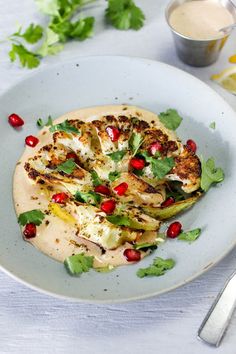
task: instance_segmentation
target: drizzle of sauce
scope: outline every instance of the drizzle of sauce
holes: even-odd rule
[[[173,10],[169,18],[169,22],[173,29],[179,33],[183,35],[192,39],[198,40],[215,39],[223,37],[224,33],[218,31],[222,28],[230,25],[235,22],[233,17],[229,10],[222,5],[218,1],[212,0],[198,0],[184,3]]]

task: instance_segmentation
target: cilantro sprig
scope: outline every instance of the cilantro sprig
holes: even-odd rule
[[[164,259],[160,257],[156,257],[153,262],[149,267],[145,268],[140,268],[136,273],[138,277],[142,278],[146,276],[160,276],[165,274],[166,272],[167,271],[173,268],[175,264],[175,261],[172,259]]]
[[[181,232],[178,237],[178,240],[184,240],[182,241],[192,242],[196,240],[200,235],[201,233],[201,229],[199,228],[198,228],[185,232]]]
[[[143,26],[145,18],[144,14],[140,8],[136,6],[133,0],[108,0],[108,6],[106,10],[106,20],[110,23],[116,28],[120,30],[126,30],[131,29],[138,30]]]
[[[167,128],[174,131],[178,128],[181,123],[183,119],[178,113],[177,110],[173,109],[169,109],[165,112],[162,112],[159,114],[159,118],[160,120],[164,125]]]
[[[218,168],[215,166],[215,162],[213,158],[209,158],[206,162],[203,157],[200,158],[201,162],[201,167],[202,171],[201,176],[201,187],[203,191],[207,192],[212,184],[221,183],[224,179],[224,172],[222,168]]]
[[[87,192],[83,192],[77,191],[75,195],[75,199],[80,202],[89,204],[97,206],[95,205],[98,205],[100,203],[102,198],[101,197],[98,193],[91,191]]]
[[[129,145],[130,149],[132,152],[133,156],[136,155],[139,149],[142,144],[143,140],[142,135],[139,133],[133,133],[131,136],[130,140],[129,141]]]
[[[29,223],[32,223],[38,226],[40,225],[45,217],[44,213],[41,210],[37,209],[33,209],[35,210],[28,211],[20,214],[18,218],[18,223],[23,226],[24,226]]]
[[[142,152],[140,155],[144,157],[146,161],[146,162],[150,163],[152,174],[159,179],[163,179],[171,170],[175,165],[175,163],[174,158],[170,157],[167,157],[160,159],[157,157],[156,157],[148,156],[150,155],[146,152]]]
[[[31,23],[27,29],[22,33],[22,27],[19,28],[17,32],[13,33],[11,36],[11,38],[18,37],[18,38],[22,38],[27,42],[31,44],[33,44],[37,42],[42,38],[43,34],[43,29],[40,25],[36,25],[32,23]]]
[[[78,276],[84,272],[88,272],[93,266],[94,257],[92,256],[87,256],[83,253],[79,254],[67,257],[64,262],[64,264],[67,270],[70,275]]]
[[[22,67],[26,67],[30,69],[36,68],[39,65],[40,61],[40,56],[37,54],[32,52],[27,49],[21,44],[12,43],[12,46],[10,51],[9,52],[10,61],[15,62],[17,58],[18,58],[22,66]]]
[[[73,133],[78,134],[80,133],[78,129],[70,124],[68,120],[65,120],[65,121],[59,124],[53,125],[49,128],[50,132],[62,131],[68,133]]]
[[[112,171],[114,172],[110,172],[108,176],[108,179],[112,182],[119,178],[121,175],[122,174],[118,171]]]
[[[71,158],[62,163],[58,165],[57,166],[56,170],[60,172],[62,172],[66,174],[71,174],[74,170],[76,167],[76,163],[75,163],[73,158]]]
[[[107,154],[107,156],[108,156],[116,163],[120,162],[123,158],[125,155],[127,151],[125,150],[118,150],[118,151],[111,153]]]
[[[77,40],[82,41],[93,36],[93,32],[95,19],[93,16],[77,18],[86,5],[97,0],[35,0],[39,10],[49,18],[46,19],[47,25],[43,28],[41,25],[32,23],[23,31],[21,27],[8,38],[11,44],[11,49],[9,52],[10,61],[16,61],[17,57],[22,67],[26,67],[30,69],[35,68],[39,65],[42,58],[49,55],[55,55],[63,49],[65,43],[71,40]],[[137,30],[142,27],[145,19],[144,15],[140,8],[136,6],[133,0],[109,0],[106,12],[106,20],[118,29],[125,30],[131,28]],[[36,48],[30,49],[27,45],[38,44]]]
[[[52,117],[49,115],[47,120],[45,124],[42,118],[39,118],[37,121],[37,125],[38,127],[51,126],[53,125]]]
[[[131,225],[130,218],[126,216],[122,215],[108,215],[106,218],[107,220],[113,224],[120,226],[124,226],[129,227]]]
[[[91,172],[91,176],[93,184],[94,187],[98,186],[102,184],[102,181],[95,170],[94,170],[92,171]]]

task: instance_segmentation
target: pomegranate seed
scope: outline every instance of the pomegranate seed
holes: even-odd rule
[[[25,144],[31,147],[35,147],[39,142],[39,139],[37,137],[30,135],[26,137],[25,140]]]
[[[141,255],[140,251],[133,249],[125,249],[123,253],[125,257],[128,262],[136,262],[140,261],[141,257]]]
[[[64,204],[67,200],[69,198],[67,194],[63,192],[55,194],[52,197],[52,202],[62,204]]]
[[[18,115],[14,113],[10,115],[9,114],[8,120],[9,124],[14,127],[19,127],[23,125],[24,125],[24,120]]]
[[[169,206],[173,204],[174,202],[175,204],[175,199],[173,197],[169,197],[161,204],[161,208],[162,206],[164,208]]]
[[[168,228],[167,231],[167,237],[172,238],[176,238],[180,233],[182,229],[182,226],[180,222],[176,221],[176,222],[171,223]]]
[[[145,160],[141,158],[133,158],[130,160],[130,164],[134,169],[138,170],[142,170],[145,166]]]
[[[108,187],[104,185],[100,185],[96,186],[94,190],[95,190],[95,192],[109,196],[110,196],[111,193]]]
[[[153,143],[152,143],[149,148],[149,153],[154,156],[156,153],[157,152],[162,152],[163,150],[163,146],[157,141]]]
[[[186,145],[188,149],[195,153],[197,149],[197,145],[196,144],[193,140],[189,139],[188,141],[187,139]]]
[[[107,200],[102,203],[101,206],[101,210],[105,212],[106,214],[110,214],[114,211],[116,206],[116,202],[115,201],[111,199],[112,200]]]
[[[120,196],[124,195],[126,192],[128,188],[128,184],[125,182],[124,182],[120,184],[114,188],[115,193]]]
[[[106,131],[112,142],[114,142],[118,141],[119,137],[120,137],[120,133],[119,129],[113,126],[108,126],[106,129]]]
[[[36,235],[36,225],[33,223],[29,223],[25,225],[25,229],[24,229],[23,233],[26,239],[27,237],[27,239],[34,238]]]

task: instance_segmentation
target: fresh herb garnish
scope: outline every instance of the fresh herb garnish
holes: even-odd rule
[[[62,50],[63,50],[64,46],[63,44],[59,43],[59,35],[51,30],[50,28],[47,28],[45,32],[45,38],[41,46],[36,52],[39,55],[43,58],[49,55],[54,55],[58,53]]]
[[[201,176],[201,188],[206,192],[208,191],[211,185],[212,184],[222,182],[224,179],[224,170],[223,172],[222,168],[217,168],[215,167],[215,163],[213,158],[209,158],[206,162],[202,157],[200,158],[201,162],[201,167],[202,171]]]
[[[174,267],[175,263],[176,262],[172,259],[166,259],[166,260],[159,257],[158,257],[154,259],[152,265],[146,268],[140,268],[136,273],[138,277],[142,278],[146,276],[159,276],[164,275],[166,271],[171,269]]]
[[[129,141],[129,145],[131,152],[132,150],[133,157],[137,153],[139,149],[142,144],[143,140],[142,135],[139,133],[133,133]]]
[[[11,41],[12,48],[9,54],[11,61],[15,61],[18,56],[22,67],[35,68],[40,64],[40,60],[46,56],[55,54],[61,51],[64,47],[64,43],[71,40],[77,40],[82,41],[92,36],[95,20],[92,16],[84,18],[79,17],[79,21],[77,15],[82,11],[83,7],[96,0],[35,0],[40,11],[49,17],[44,21],[48,23],[43,29],[40,25],[31,23],[23,33],[21,28],[7,38]],[[136,6],[133,0],[109,0],[106,12],[106,19],[115,27],[119,29],[127,29],[132,28],[137,30],[143,26],[144,19],[144,15],[140,8]],[[25,41],[29,44],[34,44],[43,39],[39,47],[32,50],[26,48],[23,42]]]
[[[87,203],[93,205],[98,205],[101,201],[101,196],[98,194],[92,191],[87,192],[83,192],[77,191],[75,195],[75,199],[80,202],[85,203]]]
[[[144,14],[140,8],[136,6],[133,0],[108,0],[108,6],[106,10],[106,17],[107,21],[113,25],[116,29],[123,30],[132,29],[136,30],[140,29],[143,25],[145,18]]]
[[[113,161],[117,163],[121,161],[125,155],[127,151],[125,150],[121,150],[111,153],[110,153],[106,155],[109,156]]]
[[[42,118],[39,118],[37,121],[37,126],[41,127],[48,126],[52,126],[53,124],[53,122],[51,117],[49,114],[48,119],[46,123],[44,123]]]
[[[40,62],[39,60],[39,56],[36,54],[26,49],[22,44],[18,44],[12,43],[12,45],[9,55],[11,61],[14,62],[17,58],[18,57],[22,66],[22,67],[26,67],[30,69],[34,68],[38,66]]]
[[[41,210],[35,209],[27,212],[25,212],[20,214],[18,218],[18,223],[23,226],[24,226],[29,223],[32,223],[38,226],[39,225],[40,225],[45,217],[44,213]]]
[[[75,127],[71,125],[68,121],[69,120],[65,120],[65,121],[59,124],[53,125],[49,128],[50,132],[61,131],[68,133],[72,133],[79,134],[79,130]]]
[[[161,179],[165,177],[171,170],[175,165],[174,159],[166,157],[167,158],[160,159],[156,159],[152,158],[151,163],[151,169],[155,177],[156,177],[159,179]]]
[[[149,250],[153,250],[157,249],[157,243],[150,243],[146,242],[146,243],[135,244],[134,247],[136,250],[140,250],[141,249],[145,251],[146,250],[151,249]]]
[[[126,227],[130,226],[130,218],[123,215],[110,215],[106,217],[107,220],[113,224],[120,226],[128,226]]]
[[[165,127],[171,130],[176,130],[179,126],[181,123],[183,118],[178,114],[177,110],[173,109],[169,109],[165,112],[161,112],[159,115],[159,118],[162,123],[163,123]]]
[[[143,176],[144,174],[144,170],[133,170],[132,173],[139,177]]]
[[[92,256],[86,256],[85,254],[81,253],[82,254],[78,254],[71,256],[67,257],[64,262],[64,264],[67,270],[70,274],[71,275],[77,275],[77,276],[84,272],[88,272],[93,266],[94,257]]]
[[[76,167],[76,163],[75,163],[73,158],[71,158],[62,163],[58,165],[57,166],[56,170],[60,172],[63,172],[67,174],[71,174],[74,170]]]
[[[216,126],[216,123],[215,122],[211,122],[209,126],[211,129],[215,130]]]
[[[190,231],[180,233],[179,237],[178,235],[178,240],[181,240],[190,242],[194,241],[199,237],[201,233],[201,229],[199,228],[195,228],[197,229],[194,229]]]
[[[112,172],[110,172],[108,176],[108,179],[112,182],[119,178],[121,174],[120,172],[116,171]]]
[[[20,27],[18,31],[12,34],[11,37],[18,37],[22,38],[27,42],[31,44],[33,44],[37,42],[42,38],[43,34],[43,29],[40,25],[36,25],[32,23],[31,23],[27,29],[22,34],[22,28]]]
[[[102,181],[95,170],[93,170],[92,172],[91,170],[91,174],[93,185],[94,187],[98,186],[102,184]]]

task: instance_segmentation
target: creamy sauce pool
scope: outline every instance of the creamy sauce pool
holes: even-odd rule
[[[100,247],[93,243],[76,235],[77,229],[73,224],[68,223],[53,215],[50,214],[45,216],[42,224],[37,227],[37,236],[27,241],[31,243],[37,248],[44,253],[58,261],[64,262],[65,258],[74,254],[84,252],[95,257],[94,267],[105,267],[109,265],[116,266],[124,264],[130,264],[123,255],[123,251],[131,246],[128,242],[114,250],[110,250],[103,254]],[[28,177],[24,168],[24,164],[28,159],[36,154],[44,145],[52,143],[52,135],[46,126],[40,132],[38,136],[40,143],[34,148],[26,147],[22,156],[16,166],[13,183],[13,197],[17,216],[24,212],[35,209],[39,209],[44,212],[48,210],[49,198],[49,191],[44,187],[38,184],[34,184]],[[55,125],[67,119],[79,119],[85,121],[91,121],[95,119],[99,119],[105,115],[127,115],[138,116],[150,123],[153,119],[161,129],[165,129],[163,125],[157,120],[157,115],[151,112],[136,107],[126,106],[102,106],[98,107],[84,109],[68,113],[54,121]],[[143,240],[148,241],[154,240],[156,236],[156,232],[148,232],[143,236]],[[172,139],[177,138],[173,132]],[[142,252],[142,258],[146,254]]]
[[[222,28],[230,25],[235,22],[233,17],[231,13],[224,7],[218,2],[213,0],[200,0],[198,1],[193,1],[187,2],[174,9],[169,18],[169,23],[176,31],[185,36],[194,39],[212,39],[221,38],[224,34],[218,31]]]

